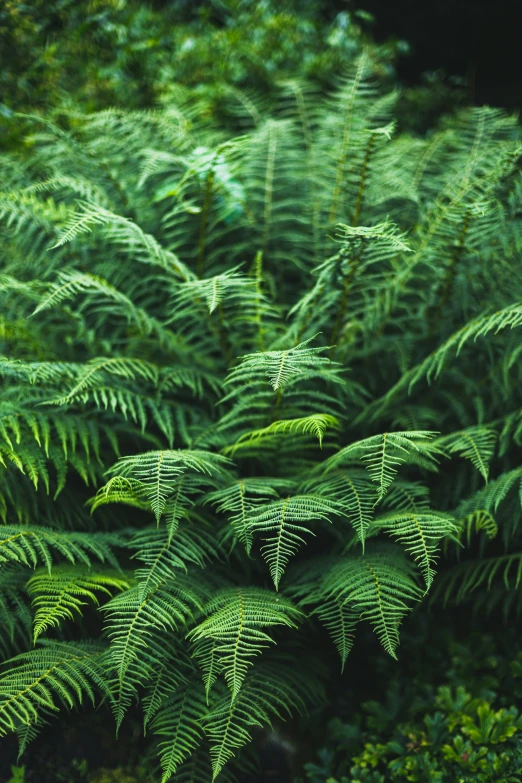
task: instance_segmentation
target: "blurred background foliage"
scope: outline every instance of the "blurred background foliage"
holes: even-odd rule
[[[172,82],[200,88],[218,81],[262,91],[269,90],[275,80],[289,74],[326,80],[357,54],[367,37],[361,27],[371,19],[363,12],[327,14],[322,0],[228,0],[208,2],[178,1],[144,3],[138,0],[57,0],[6,0],[0,15],[0,32],[3,42],[1,57],[1,84],[5,111],[14,108],[47,108],[73,100],[92,110],[115,104],[136,108],[151,107]],[[379,46],[384,61],[395,54],[396,44]]]
[[[373,15],[352,3],[329,0],[193,0],[85,0],[4,0],[0,7],[0,120],[4,147],[16,144],[21,135],[18,122],[13,121],[14,112],[48,112],[66,106],[82,111],[94,111],[113,106],[142,109],[168,103],[172,97],[179,98],[179,86],[196,95],[210,112],[218,112],[223,88],[249,91],[270,100],[282,79],[304,77],[323,89],[330,87],[363,48],[370,50],[384,81],[395,82],[397,62],[409,54],[408,42],[389,36],[379,44],[372,39]],[[405,130],[424,131],[438,115],[455,107],[466,99],[465,79],[448,79],[443,70],[426,73],[414,87],[404,90],[398,109],[398,121]]]

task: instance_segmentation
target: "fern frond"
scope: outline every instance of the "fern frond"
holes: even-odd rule
[[[489,464],[493,456],[497,439],[497,431],[480,426],[456,432],[438,439],[435,441],[435,445],[448,449],[449,453],[453,454],[457,453],[470,460],[474,466],[481,474],[487,483],[489,470]]]
[[[212,559],[217,557],[220,553],[219,546],[210,530],[200,524],[183,524],[172,533],[156,529],[144,529],[135,533],[129,544],[130,549],[135,551],[134,557],[143,562],[144,566],[136,570],[135,576],[139,583],[140,590],[143,596],[149,593],[151,589],[175,577],[177,569],[187,572],[189,565],[196,565],[202,568]]]
[[[3,630],[0,636],[0,652],[5,660],[13,654],[30,647],[31,643],[32,616],[25,593],[25,586],[29,570],[21,568],[15,564],[3,564],[0,570],[0,626]]]
[[[129,582],[116,572],[97,572],[91,573],[83,567],[62,567],[54,567],[51,572],[45,571],[36,572],[27,583],[27,591],[32,600],[32,604],[36,611],[34,619],[34,641],[49,628],[60,626],[62,621],[68,619],[75,619],[75,614],[82,614],[82,607],[90,601],[97,605],[99,601],[97,592],[112,597],[112,590],[123,590],[129,588]]]
[[[320,520],[331,521],[331,517],[343,512],[338,506],[321,495],[308,494],[291,496],[277,501],[268,505],[261,511],[257,511],[250,516],[249,528],[253,534],[260,534],[265,542],[261,547],[261,553],[269,566],[272,579],[277,590],[289,560],[305,541],[303,534],[314,535],[312,531],[303,524]]]
[[[418,512],[411,511],[394,513],[379,517],[375,521],[375,526],[387,532],[401,544],[419,566],[424,578],[427,591],[431,587],[436,572],[433,567],[437,559],[439,551],[438,545],[441,540],[449,536],[454,537],[457,532],[455,521],[450,515],[444,515],[439,512]]]
[[[238,588],[220,591],[205,607],[206,618],[188,634],[192,641],[214,642],[211,653],[219,658],[219,666],[231,690],[233,699],[238,695],[252,659],[274,640],[262,628],[284,625],[288,627],[296,627],[296,622],[301,616],[301,612],[286,599],[279,598],[272,592],[258,588]],[[213,662],[209,658],[207,648],[202,657],[198,656],[203,669],[207,670]]]
[[[326,473],[323,477],[310,479],[302,486],[305,491],[323,496],[336,505],[339,510],[347,517],[355,529],[364,551],[365,534],[372,521],[377,497],[376,490],[367,473],[356,469],[349,470],[336,470]]]
[[[390,432],[373,436],[346,446],[330,458],[324,463],[327,471],[338,468],[344,464],[360,460],[366,467],[372,481],[378,485],[377,493],[378,501],[382,499],[396,476],[399,466],[411,458],[412,453],[426,454],[431,455],[427,450],[424,441],[431,439],[436,433],[429,431],[406,431],[402,432]]]
[[[144,232],[138,225],[128,218],[123,217],[104,208],[98,204],[85,201],[78,201],[79,209],[70,216],[58,240],[51,249],[59,247],[75,239],[82,234],[91,232],[96,225],[106,227],[106,234],[108,238],[132,248],[137,248],[144,251],[145,255],[136,257],[144,262],[157,265],[185,280],[189,279],[193,276],[181,261],[170,251],[164,250],[153,236]]]
[[[250,523],[251,515],[265,502],[278,497],[278,490],[293,488],[293,482],[267,477],[253,477],[236,480],[231,484],[207,494],[205,502],[211,502],[219,512],[226,514],[232,529],[240,542],[244,544],[246,551],[250,555],[253,539]]]
[[[224,469],[230,462],[227,458],[210,452],[200,451],[166,450],[164,451],[153,451],[121,458],[108,472],[127,478],[138,480],[142,486],[158,523],[166,508],[168,498],[175,493],[177,483],[182,474],[188,471],[203,473],[210,477],[218,473],[222,473]]]
[[[477,532],[484,530],[487,536],[490,540],[496,537],[498,533],[498,525],[492,514],[487,511],[482,509],[473,512],[458,520],[458,530],[459,540],[465,537],[467,545],[469,546],[473,532]]]
[[[383,647],[392,657],[396,658],[396,649],[399,643],[398,627],[406,613],[411,610],[411,603],[420,600],[422,593],[413,579],[407,566],[396,553],[374,552],[359,556],[350,556],[335,564],[325,574],[321,590],[325,598],[329,600],[334,599],[351,608],[351,616],[359,621],[367,621],[371,623]]]
[[[343,672],[349,654],[355,640],[355,630],[359,619],[356,613],[350,605],[337,598],[326,600],[322,597],[320,606],[316,608],[313,612],[329,632],[333,642],[341,658],[341,672]]]
[[[104,302],[106,309],[120,313],[128,323],[132,323],[144,334],[150,334],[156,325],[154,321],[143,308],[137,307],[131,299],[106,280],[98,276],[73,270],[68,270],[59,273],[57,283],[52,285],[49,293],[39,303],[33,312],[34,315],[59,305],[66,301],[75,297],[80,294],[87,294],[95,303]]]
[[[310,339],[292,348],[282,351],[269,351],[251,354],[241,357],[241,364],[231,371],[225,382],[226,385],[247,386],[261,377],[267,377],[274,391],[280,390],[298,376],[303,380],[315,377],[324,377],[334,382],[341,383],[336,365],[326,357],[321,355],[327,349],[322,347],[310,348],[307,344],[314,338]]]
[[[289,433],[313,434],[317,438],[321,448],[325,431],[328,427],[339,428],[339,422],[335,417],[327,414],[313,414],[313,415],[296,419],[282,420],[276,421],[267,427],[244,434],[232,446],[226,447],[223,453],[233,455],[238,449],[251,447],[253,445],[259,445],[259,441],[266,439],[272,440],[274,435]]]
[[[130,701],[137,688],[147,682],[162,659],[162,645],[165,641],[161,632],[177,630],[184,627],[195,610],[201,610],[200,600],[189,583],[185,584],[181,576],[168,582],[162,582],[152,586],[146,594],[137,586],[131,588],[114,597],[102,608],[108,619],[107,633],[111,642],[109,651],[110,659],[116,675],[114,709],[117,727],[119,728]]]
[[[155,734],[162,738],[159,744],[159,752],[163,774],[161,779],[162,783],[167,783],[185,760],[195,752],[201,740],[202,730],[202,722],[207,712],[207,707],[204,690],[199,682],[189,682],[176,691],[162,706],[156,715],[152,723],[152,729]]]
[[[228,693],[217,700],[206,717],[204,723],[204,730],[211,744],[210,750],[214,781],[227,762],[231,760],[237,751],[251,740],[250,729],[255,726],[269,725],[272,717],[282,717],[294,711],[303,713],[310,695],[312,683],[310,673],[288,665],[275,665],[271,662],[264,667],[260,664],[248,676],[239,693],[235,698]]]
[[[518,590],[522,580],[522,553],[517,552],[508,554],[461,563],[448,571],[438,581],[437,589],[432,600],[442,599],[445,605],[450,601],[460,602],[480,587],[484,587],[488,590],[492,588],[495,578],[499,576],[506,591]]]
[[[40,642],[36,649],[27,653],[23,653],[10,660],[11,667],[0,676],[0,735],[4,735],[22,726],[29,726],[37,722],[40,716],[58,711],[58,703],[69,708],[82,703],[85,697],[94,703],[96,690],[105,698],[111,698],[107,683],[104,677],[102,664],[105,648],[95,644],[83,643]]]
[[[54,559],[51,552],[56,553],[72,563],[78,562],[90,565],[92,557],[118,567],[111,548],[119,543],[119,539],[117,535],[99,533],[72,533],[56,531],[45,527],[11,526],[0,526],[0,562],[14,561],[35,567],[40,563],[45,565],[50,574]]]

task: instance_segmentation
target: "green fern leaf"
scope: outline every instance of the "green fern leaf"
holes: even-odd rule
[[[481,474],[487,483],[489,471],[489,464],[493,456],[497,439],[497,434],[494,430],[483,427],[475,427],[456,432],[438,439],[435,445],[439,445],[442,449],[447,448],[451,454],[457,453],[470,460],[474,466]]]
[[[37,722],[41,715],[45,715],[58,709],[58,703],[69,708],[82,703],[85,696],[94,703],[96,689],[104,697],[111,698],[107,683],[103,674],[102,660],[104,653],[104,648],[94,644],[80,643],[41,642],[35,650],[18,655],[10,661],[11,666],[0,678],[0,736],[15,730],[21,725],[28,726]]]
[[[111,590],[123,590],[129,588],[129,582],[116,573],[105,572],[91,573],[83,567],[54,567],[51,573],[44,571],[37,572],[27,583],[27,590],[32,600],[32,604],[36,609],[34,620],[34,641],[49,628],[60,626],[63,619],[75,619],[75,613],[81,615],[83,606],[91,600],[96,606],[99,602],[96,592],[112,596]]]
[[[449,515],[445,515],[431,511],[422,513],[412,511],[395,513],[380,517],[375,520],[376,527],[390,533],[405,549],[413,558],[421,570],[426,584],[426,591],[431,587],[436,572],[433,567],[439,552],[438,545],[441,540],[449,536],[454,537],[457,532],[457,527],[453,518]]]
[[[337,454],[327,460],[325,464],[327,471],[337,468],[348,462],[360,461],[364,463],[372,481],[378,485],[378,501],[382,499],[395,478],[399,466],[409,460],[412,454],[418,453],[431,455],[423,442],[432,438],[436,433],[429,431],[405,431],[403,432],[390,432],[379,435],[372,436],[364,440],[353,443],[340,450]]]
[[[331,567],[325,576],[322,586],[322,592],[327,600],[335,599],[351,607],[353,617],[360,621],[368,621],[372,624],[379,639],[384,648],[392,657],[396,658],[396,649],[399,643],[398,628],[405,614],[412,609],[410,603],[420,600],[422,593],[413,580],[407,567],[395,553],[377,552],[361,556],[349,556]]]
[[[200,743],[202,731],[201,727],[202,721],[208,711],[204,691],[199,682],[189,682],[180,688],[164,703],[152,722],[152,729],[155,734],[162,738],[159,744],[160,757],[163,774],[161,779],[162,783],[166,783],[172,776],[183,762],[195,751]]]
[[[265,542],[261,548],[261,553],[268,564],[274,584],[277,590],[289,559],[293,556],[305,541],[303,535],[314,535],[312,531],[302,524],[322,520],[329,521],[332,516],[342,513],[342,509],[322,496],[310,494],[306,495],[298,495],[279,500],[252,514],[249,525],[252,534],[261,534]]]
[[[206,619],[190,632],[189,638],[196,642],[201,640],[215,642],[211,653],[219,658],[219,665],[231,690],[233,698],[237,697],[253,657],[258,656],[262,649],[273,642],[270,636],[261,629],[278,625],[294,627],[301,614],[287,599],[279,598],[269,591],[258,588],[238,588],[220,591],[205,607]],[[201,661],[204,670],[210,666],[208,654]]]
[[[175,493],[177,481],[185,471],[193,471],[203,473],[209,476],[221,472],[229,462],[225,457],[208,452],[200,451],[166,450],[149,452],[142,454],[121,458],[110,471],[125,478],[136,479],[140,481],[158,523],[165,510],[168,498]]]
[[[224,449],[225,454],[234,455],[238,449],[259,445],[259,442],[267,439],[272,440],[274,435],[289,433],[313,434],[317,438],[321,447],[325,431],[328,427],[339,428],[339,422],[335,417],[328,414],[313,414],[313,415],[296,419],[275,421],[267,427],[249,432],[241,436],[235,444]]]

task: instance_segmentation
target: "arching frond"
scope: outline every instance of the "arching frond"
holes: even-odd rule
[[[229,375],[226,380],[226,385],[235,385],[241,388],[263,377],[267,378],[274,391],[281,390],[294,379],[306,380],[316,377],[322,377],[337,383],[342,382],[339,376],[337,367],[326,356],[322,356],[326,349],[321,347],[312,348],[307,346],[312,338],[294,347],[281,351],[269,351],[252,354],[241,357],[242,361]]]
[[[0,677],[0,735],[4,735],[22,726],[28,726],[37,722],[40,716],[57,710],[59,704],[69,708],[82,703],[86,697],[94,703],[96,691],[105,698],[110,698],[110,693],[103,674],[102,660],[105,648],[92,643],[54,642],[40,642],[36,649],[19,655],[9,661],[11,666]]]
[[[347,463],[359,461],[365,465],[372,481],[378,485],[377,493],[378,501],[382,499],[395,478],[399,466],[408,461],[413,453],[426,454],[430,457],[432,453],[427,450],[424,442],[432,438],[436,434],[429,431],[407,431],[403,432],[390,432],[377,435],[348,445],[326,461],[325,466],[328,471],[339,467]]]
[[[355,529],[364,551],[365,534],[373,519],[374,507],[378,499],[376,490],[367,473],[361,470],[352,469],[348,470],[337,470],[326,473],[324,477],[311,479],[304,484],[303,489],[328,498],[348,518]]]
[[[186,471],[193,471],[210,475],[222,472],[229,462],[225,457],[209,452],[201,451],[165,450],[148,452],[141,454],[121,458],[109,472],[123,477],[138,480],[141,484],[158,522],[166,508],[168,498],[175,494],[176,486],[179,479]]]
[[[464,562],[451,569],[440,578],[433,600],[442,599],[445,604],[451,601],[459,602],[470,595],[480,587],[485,587],[489,590],[497,577],[507,591],[518,590],[522,580],[522,553],[516,552],[510,554]]]
[[[284,625],[294,628],[302,613],[286,599],[277,596],[272,592],[258,588],[238,588],[220,591],[205,607],[206,618],[190,632],[189,638],[196,642],[213,642],[212,657],[218,656],[219,668],[223,673],[234,698],[238,695],[252,659],[274,640],[262,628]],[[206,645],[197,655],[204,670],[208,670],[215,663],[209,656],[209,649]]]
[[[201,740],[202,730],[202,721],[207,712],[207,705],[203,688],[200,683],[190,681],[175,692],[162,706],[156,715],[152,723],[152,729],[155,734],[162,738],[159,744],[160,759],[163,772],[162,783],[166,783],[188,757],[195,752]]]
[[[396,649],[399,643],[398,627],[406,613],[411,610],[413,602],[420,600],[422,593],[412,578],[411,573],[402,560],[390,552],[376,552],[358,556],[350,556],[333,565],[325,574],[321,590],[326,599],[334,599],[351,608],[351,618],[370,622],[384,648],[392,657],[396,657]]]
[[[456,535],[457,527],[453,518],[449,515],[445,515],[431,511],[421,512],[408,511],[404,512],[394,513],[379,517],[374,521],[377,527],[387,532],[400,543],[419,565],[425,581],[427,590],[431,587],[436,572],[433,567],[439,555],[438,543],[446,537]]]
[[[102,608],[108,619],[107,633],[110,640],[109,656],[115,673],[115,697],[114,709],[117,726],[120,726],[129,703],[137,688],[145,684],[162,660],[162,646],[165,642],[163,632],[183,628],[196,609],[201,610],[198,594],[180,577],[151,586],[146,594],[137,585],[114,597]]]
[[[128,589],[130,583],[117,572],[98,572],[90,573],[87,569],[80,567],[63,566],[54,568],[51,572],[45,571],[36,572],[27,583],[27,590],[32,600],[32,604],[36,611],[34,619],[34,641],[49,628],[60,626],[62,621],[66,619],[75,619],[75,614],[82,614],[82,607],[90,601],[97,605],[99,601],[97,593],[112,596],[112,590],[120,590]]]
[[[217,699],[204,721],[204,730],[211,744],[210,752],[214,779],[237,751],[251,740],[251,727],[269,725],[272,717],[282,717],[293,712],[304,712],[313,690],[313,682],[311,672],[288,665],[275,665],[271,662],[264,667],[260,665],[249,675],[237,697],[226,694]],[[270,688],[265,687],[270,681]]]
[[[44,564],[50,573],[53,561],[52,552],[73,563],[77,562],[91,565],[91,556],[103,562],[108,562],[114,566],[118,566],[111,549],[119,543],[118,535],[85,533],[70,533],[57,531],[43,527],[15,526],[0,526],[0,562],[14,561],[35,567],[39,564]]]
[[[270,504],[263,509],[252,514],[248,525],[253,535],[260,534],[264,542],[261,548],[261,553],[269,566],[272,579],[277,590],[289,560],[305,541],[303,535],[315,535],[304,523],[322,520],[331,521],[331,517],[342,512],[335,503],[331,502],[321,495],[308,494],[291,496]]]
[[[234,455],[238,449],[250,447],[254,445],[258,446],[260,441],[267,439],[272,440],[274,435],[289,433],[311,434],[318,438],[321,448],[325,430],[329,427],[339,428],[339,422],[335,417],[327,414],[315,414],[310,416],[295,419],[274,421],[272,424],[265,428],[246,433],[240,437],[236,443],[225,450],[226,454]]]
[[[488,480],[489,464],[494,453],[497,437],[496,431],[482,427],[477,427],[453,433],[450,435],[437,439],[436,444],[442,448],[446,448],[451,453],[457,453],[470,460],[474,466],[482,475],[486,481]]]
[[[206,502],[212,503],[220,513],[226,514],[233,532],[244,545],[249,555],[252,547],[252,532],[250,528],[251,515],[264,503],[278,497],[278,490],[291,488],[294,482],[286,482],[282,479],[275,479],[267,477],[255,477],[237,480],[213,492],[207,494]]]

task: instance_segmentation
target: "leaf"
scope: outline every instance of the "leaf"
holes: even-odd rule
[[[183,762],[187,758],[195,751],[200,742],[202,731],[201,726],[202,720],[207,712],[207,708],[204,691],[200,683],[190,681],[178,689],[162,706],[152,722],[152,729],[155,735],[162,738],[159,744],[159,752],[163,774],[161,779],[163,783],[169,780]]]
[[[328,601],[334,599],[349,607],[353,618],[359,621],[370,621],[383,647],[392,657],[396,658],[396,649],[399,643],[399,626],[405,614],[411,610],[411,603],[420,600],[422,593],[411,577],[408,569],[396,553],[377,552],[361,556],[350,556],[333,565],[325,575],[320,591]]]
[[[454,519],[449,515],[431,511],[425,513],[412,511],[410,512],[398,512],[379,517],[375,521],[376,527],[388,532],[402,545],[420,567],[428,590],[431,586],[436,572],[433,567],[437,559],[439,552],[438,544],[444,538],[450,536],[454,537],[458,530]]]
[[[274,584],[277,590],[289,559],[293,556],[305,541],[302,535],[314,535],[310,529],[303,524],[321,520],[330,521],[330,517],[342,513],[342,509],[320,495],[307,494],[288,497],[268,505],[262,510],[251,515],[249,527],[253,534],[262,534],[264,543],[261,548],[261,553],[268,564]]]
[[[121,458],[110,471],[124,478],[137,479],[141,484],[158,523],[167,505],[168,498],[174,494],[178,479],[187,471],[193,471],[210,475],[221,473],[229,462],[225,457],[204,451],[165,450],[163,451],[153,451]]]
[[[439,445],[442,449],[447,448],[451,454],[459,454],[465,458],[470,460],[474,466],[481,474],[487,483],[489,471],[489,464],[493,456],[497,439],[497,434],[495,430],[479,426],[453,433],[437,440],[435,445]]]
[[[339,421],[334,416],[327,414],[312,414],[314,415],[288,420],[277,420],[267,427],[246,433],[239,438],[233,446],[228,446],[223,450],[224,454],[233,456],[239,449],[247,447],[259,446],[262,441],[268,439],[273,439],[274,435],[293,433],[312,434],[318,439],[321,449],[325,431],[329,427],[339,429]]]
[[[273,643],[271,637],[262,629],[279,625],[294,627],[301,614],[287,599],[279,598],[273,592],[252,587],[222,590],[205,607],[206,618],[188,634],[191,641],[211,641],[215,643],[211,648],[206,648],[201,659],[203,668],[208,668],[211,664],[208,651],[219,658],[219,665],[232,692],[232,699],[237,696],[248,671],[248,667],[252,665],[251,659],[259,654],[263,648]]]
[[[50,627],[59,627],[63,619],[75,619],[75,614],[82,615],[82,607],[90,601],[97,605],[99,601],[96,593],[112,596],[111,589],[120,591],[129,588],[129,582],[116,572],[97,572],[91,573],[83,567],[76,567],[56,566],[50,573],[44,570],[36,573],[27,583],[27,590],[32,599],[32,604],[36,609],[34,620],[34,641]]]
[[[20,725],[29,726],[37,722],[42,715],[57,711],[59,704],[70,709],[83,702],[85,697],[94,703],[96,690],[107,699],[111,698],[109,689],[104,677],[101,662],[105,649],[97,644],[48,641],[40,641],[38,647],[32,651],[21,654],[10,660],[11,667],[0,676],[0,737],[17,729]]]
[[[378,498],[377,502],[382,499],[395,478],[399,466],[409,460],[412,454],[425,454],[431,457],[431,452],[423,442],[432,438],[436,433],[429,431],[405,431],[403,432],[390,432],[373,436],[346,446],[326,461],[325,466],[327,471],[337,468],[347,462],[354,461],[360,461],[365,465],[372,481],[378,485],[377,494]]]

